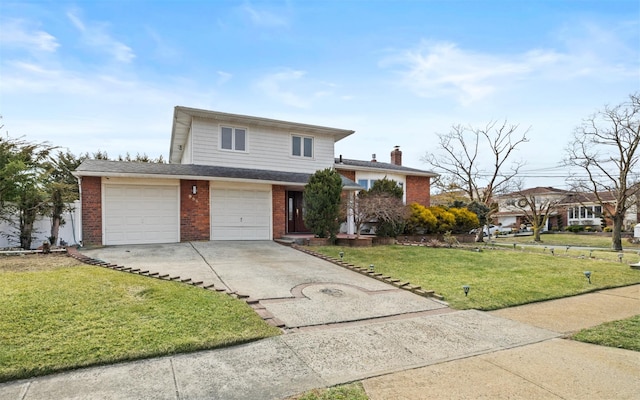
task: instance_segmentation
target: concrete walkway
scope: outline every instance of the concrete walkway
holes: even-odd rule
[[[314,388],[361,380],[371,399],[472,398],[636,398],[640,390],[640,354],[634,352],[584,344],[561,339],[568,331],[640,313],[640,285],[487,313],[470,310],[428,309],[424,312],[399,314],[395,313],[376,319],[347,318],[339,323],[330,325],[309,323],[303,318],[295,332],[240,346],[85,369],[38,378],[0,384],[0,399],[22,400],[39,399],[274,399],[283,398]],[[270,293],[280,293],[279,281],[284,280],[286,285],[300,288],[300,279],[311,279],[305,284],[324,283],[348,287],[351,277],[332,270],[337,267],[324,261],[307,259],[305,255],[301,260],[314,266],[305,278],[294,269],[264,264],[262,268],[270,268],[277,277],[269,290],[256,286],[265,296],[264,301],[281,302],[311,301],[315,294],[308,292],[298,300],[293,294],[280,298],[270,298]],[[194,267],[204,274],[211,274],[222,283],[234,287],[239,278],[229,279],[240,264],[229,266],[229,273],[210,266],[212,258],[225,259],[211,247],[212,255],[201,258],[208,261]],[[562,328],[558,323],[575,314],[582,320]],[[150,262],[140,257],[125,262],[104,258],[109,261],[139,267],[131,262]],[[280,315],[298,315],[302,310],[291,307]],[[352,316],[344,304],[335,311]],[[167,258],[158,250],[154,264]],[[358,288],[374,283],[355,281]],[[583,312],[588,309],[609,310],[610,312]],[[359,303],[346,294],[348,304]],[[127,255],[139,249],[119,250]],[[371,287],[373,291],[385,292],[383,288]],[[310,306],[303,313],[318,311]],[[328,307],[337,307],[328,297]],[[192,252],[179,246],[179,251]],[[257,268],[259,274],[268,272]]]

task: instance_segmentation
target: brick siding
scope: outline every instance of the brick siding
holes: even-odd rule
[[[286,191],[284,186],[276,185],[272,185],[272,211],[273,239],[282,238],[286,233]]]
[[[336,169],[336,173],[337,172],[341,175],[355,182],[356,173],[355,171],[347,170]]]
[[[102,245],[102,210],[101,177],[82,177],[81,184],[82,194],[81,198],[82,216],[82,240],[84,245]]]
[[[412,176],[406,176],[406,204],[416,203],[420,204],[426,207],[430,206],[430,177]]]
[[[210,240],[210,203],[209,182],[198,180],[181,180],[180,185],[180,239],[183,243],[185,241]],[[192,194],[192,187],[195,184],[197,188],[197,194]]]

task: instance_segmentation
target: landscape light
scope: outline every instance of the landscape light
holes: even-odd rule
[[[587,279],[588,279],[588,283],[591,284],[591,271],[584,271],[584,274]]]
[[[339,254],[340,259],[343,260],[344,256],[344,252],[342,251],[340,251]]]
[[[555,253],[554,252],[554,248],[552,247],[551,246],[550,250],[552,257]]]
[[[374,264],[370,264],[369,269],[370,271],[374,271],[375,267],[374,268]]]
[[[623,257],[623,253],[619,253],[618,256],[619,262],[622,262]]]
[[[469,285],[465,285],[461,288],[463,288],[465,295],[466,298],[470,290],[470,286]]]

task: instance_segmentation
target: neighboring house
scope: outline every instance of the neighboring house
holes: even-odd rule
[[[549,230],[553,228],[561,229],[567,226],[587,226],[598,229],[604,226],[611,225],[612,221],[603,217],[603,211],[606,215],[607,209],[612,210],[615,206],[615,198],[612,193],[604,192],[599,194],[604,203],[604,210],[593,193],[583,193],[563,190],[550,187],[537,187],[505,195],[499,196],[499,211],[493,216],[497,218],[497,223],[505,227],[517,228],[526,223],[525,213],[522,209],[525,204],[522,200],[523,196],[536,196],[537,205],[546,200],[552,201],[557,204],[551,212],[547,224],[543,231]],[[631,229],[639,222],[638,205],[637,199],[629,199],[632,203],[625,216],[624,229]]]
[[[343,176],[355,182],[365,190],[370,189],[377,180],[385,178],[396,181],[403,189],[403,200],[404,204],[418,203],[427,207],[430,206],[430,186],[431,178],[438,175],[432,172],[406,167],[402,165],[402,153],[398,145],[390,153],[390,163],[379,162],[374,154],[371,161],[365,161],[346,159],[341,156],[335,159],[335,169]],[[346,233],[350,234],[354,233],[353,221],[348,221],[345,228]]]
[[[355,191],[363,189],[355,182],[357,171],[368,172],[368,168],[339,168],[334,156],[334,143],[354,133],[354,131],[183,107],[175,107],[168,164],[160,164],[95,160],[86,160],[76,170],[81,190],[82,241],[86,245],[107,245],[161,243],[201,240],[272,240],[290,233],[308,232],[303,221],[302,192],[310,176],[318,170],[334,167],[342,172],[344,191]],[[429,176],[403,174],[405,187],[415,189],[407,192],[407,201],[429,202]],[[420,187],[427,192],[418,193]]]
[[[603,218],[603,216],[614,211],[616,202],[614,194],[610,192],[602,192],[598,194],[603,204],[598,201],[594,193],[570,193],[570,194],[563,199],[562,204],[566,212],[566,226],[589,226],[598,228],[604,226],[612,226],[612,221],[607,218]],[[627,230],[632,230],[635,225],[640,221],[638,202],[637,198],[629,198],[631,203],[624,218],[623,227]]]
[[[537,210],[544,210],[543,205],[550,203],[552,204],[545,227],[543,227],[543,231],[547,231],[551,229],[566,225],[563,219],[564,212],[564,208],[560,205],[563,201],[571,192],[564,190],[551,187],[536,187],[502,195],[496,197],[498,204],[498,212],[493,215],[495,223],[505,228],[511,228],[517,231],[529,223],[526,210],[529,210],[525,197],[530,199],[534,197]]]

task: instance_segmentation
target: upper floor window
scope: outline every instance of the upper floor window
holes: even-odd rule
[[[302,157],[313,158],[313,138],[311,137],[296,136],[292,136],[292,155],[298,157]]]
[[[221,129],[221,136],[220,145],[221,149],[237,151],[241,151],[242,152],[246,151],[246,138],[247,134],[246,129],[242,128],[227,127],[223,126]]]

